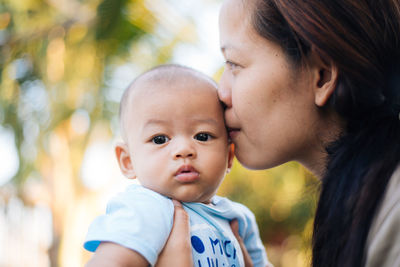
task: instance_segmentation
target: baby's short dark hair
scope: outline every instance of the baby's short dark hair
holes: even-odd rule
[[[123,126],[125,115],[127,111],[127,107],[130,97],[132,91],[137,87],[144,83],[166,83],[172,85],[177,82],[182,82],[190,80],[196,80],[206,82],[213,86],[217,89],[217,85],[215,81],[206,75],[192,68],[185,66],[177,64],[164,64],[155,67],[143,73],[134,79],[131,83],[125,90],[122,96],[120,104],[119,113],[120,126],[122,134],[124,139],[124,126]]]

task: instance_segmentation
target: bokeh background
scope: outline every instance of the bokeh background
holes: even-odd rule
[[[169,62],[184,64],[200,70],[218,80],[225,62],[219,52],[218,35],[218,11],[221,4],[219,0],[0,0],[0,266],[65,267],[82,266],[91,256],[81,247],[89,223],[97,215],[104,212],[107,199],[131,182],[120,174],[112,147],[119,138],[118,119],[118,103],[123,91],[136,75],[157,64]],[[245,204],[255,213],[270,260],[278,267],[309,266],[312,221],[318,190],[317,181],[297,163],[291,163],[266,171],[248,171],[235,162],[232,171],[226,178],[218,193]]]

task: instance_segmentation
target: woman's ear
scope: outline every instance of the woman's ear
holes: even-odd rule
[[[136,177],[133,166],[131,160],[128,148],[126,144],[121,142],[116,144],[115,151],[119,166],[123,174],[129,179],[135,179]]]
[[[313,50],[312,55],[312,62],[311,67],[313,76],[312,85],[314,89],[315,100],[315,104],[320,107],[325,105],[336,88],[338,76],[338,70],[336,66],[331,62],[327,62],[318,55]]]

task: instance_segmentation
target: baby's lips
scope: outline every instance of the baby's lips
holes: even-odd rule
[[[197,181],[199,178],[199,173],[195,168],[190,165],[185,165],[181,167],[178,170],[175,175],[175,179],[176,179],[180,182],[185,183],[189,183]]]
[[[176,175],[178,175],[184,173],[188,173],[193,172],[198,173],[198,172],[193,166],[189,165],[185,165],[181,166],[175,174]]]

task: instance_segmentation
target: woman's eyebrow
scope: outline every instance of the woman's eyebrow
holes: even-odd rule
[[[221,52],[225,55],[227,53],[232,54],[236,54],[241,53],[241,52],[243,48],[240,46],[232,44],[226,44],[222,45],[220,49],[221,49]]]
[[[229,45],[224,45],[220,47],[222,48],[220,48],[223,54],[226,50],[231,50],[235,48],[233,46],[228,44]]]

